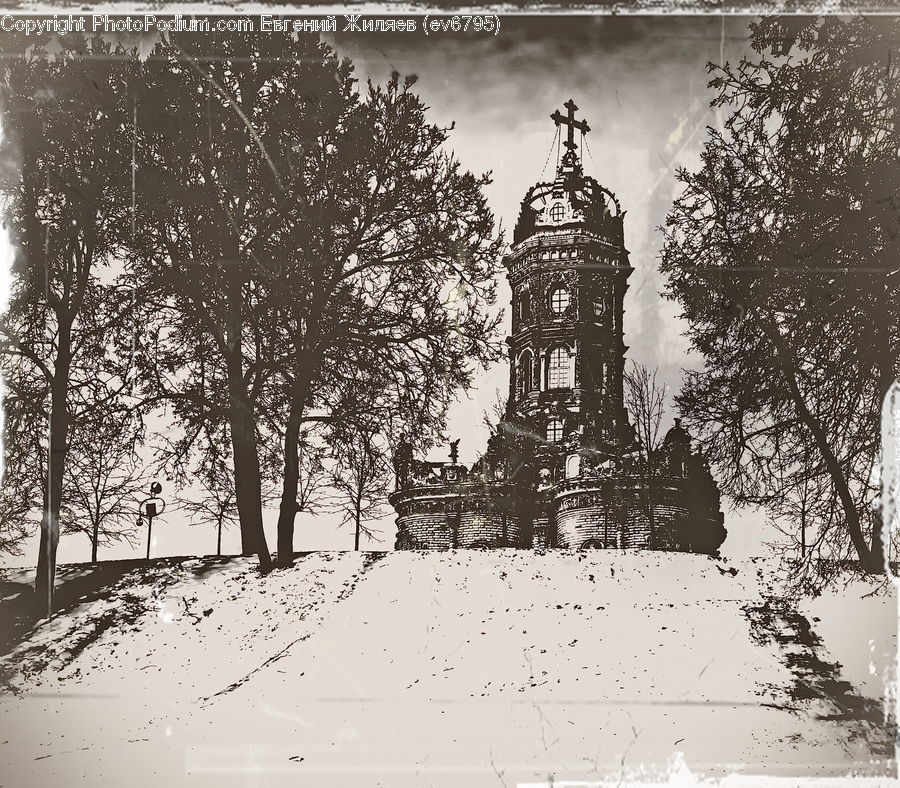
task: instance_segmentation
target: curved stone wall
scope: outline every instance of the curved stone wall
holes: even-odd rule
[[[492,512],[465,510],[460,515],[457,540],[457,546],[461,548],[508,547],[517,547],[530,546],[522,543],[518,517],[500,512]]]
[[[453,537],[445,514],[435,515],[420,514],[397,518],[398,534],[396,548],[401,549],[451,549]]]
[[[511,485],[463,482],[422,486],[394,493],[389,497],[398,512],[396,549],[517,548],[601,548],[715,551],[724,537],[721,512],[711,514],[699,507],[692,508],[683,479],[674,477],[657,478],[647,491],[638,477],[630,476],[567,480],[552,500],[541,502],[542,493]],[[652,515],[648,503],[653,499]]]
[[[530,517],[520,515],[517,503],[520,498],[499,487],[491,489],[491,495],[476,487],[462,484],[451,487],[443,485],[430,488],[420,488],[391,496],[391,501],[398,512],[396,549],[437,549],[503,547],[532,547]]]
[[[566,492],[555,499],[555,524],[556,546],[564,548],[578,548],[589,546],[618,547],[621,539],[621,529],[615,501],[610,497],[607,489],[594,487],[588,487]]]

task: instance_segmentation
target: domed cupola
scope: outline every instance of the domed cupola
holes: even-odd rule
[[[622,243],[622,211],[616,197],[593,178],[585,175],[574,137],[576,128],[584,135],[591,130],[587,122],[575,120],[574,113],[578,108],[571,99],[564,104],[569,113],[566,117],[557,110],[550,116],[558,127],[564,124],[567,128],[566,151],[559,163],[555,181],[535,184],[525,196],[514,232],[514,243],[518,243],[536,233],[578,227],[618,243]]]

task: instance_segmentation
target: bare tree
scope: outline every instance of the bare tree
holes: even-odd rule
[[[162,325],[156,341],[148,343],[144,369],[160,400],[171,402],[187,436],[184,450],[195,436],[227,423],[234,471],[234,487],[241,528],[242,553],[257,553],[263,571],[272,567],[262,521],[263,480],[260,457],[261,429],[266,415],[285,412],[273,383],[273,369],[282,366],[277,317],[266,298],[284,285],[273,274],[286,237],[297,230],[300,213],[313,196],[303,163],[305,150],[315,147],[318,136],[334,124],[352,84],[345,67],[316,38],[237,34],[228,36],[174,34],[161,44],[142,72],[144,81],[138,108],[142,175],[138,185],[143,230],[135,249],[135,273],[159,310]]]
[[[666,385],[657,383],[657,369],[650,370],[646,365],[640,364],[632,360],[630,368],[624,374],[624,399],[626,407],[634,422],[637,438],[639,467],[647,504],[650,531],[649,536],[651,549],[654,544],[655,523],[653,502],[654,498],[654,455],[659,447],[661,426],[666,396]]]
[[[233,482],[233,472],[223,460],[219,460],[207,463],[207,467],[198,470],[199,486],[178,495],[178,505],[181,510],[187,512],[191,523],[201,525],[214,524],[216,532],[216,544],[215,555],[222,556],[222,539],[223,529],[228,525],[239,522],[239,518]]]
[[[91,562],[98,561],[98,547],[123,540],[130,544],[135,531],[141,494],[145,479],[145,470],[137,455],[137,445],[143,434],[142,426],[132,413],[110,410],[100,405],[73,427],[65,478],[61,517],[64,533],[85,533],[91,545]],[[90,401],[103,402],[105,388],[96,383],[88,388]]]
[[[327,507],[329,500],[329,495],[327,487],[331,479],[324,463],[326,455],[324,448],[314,440],[309,431],[305,431],[300,438],[298,453],[298,467],[297,514],[313,515]]]
[[[657,369],[650,370],[646,365],[640,364],[632,360],[630,368],[625,372],[624,379],[625,388],[624,393],[625,405],[634,421],[642,463],[647,467],[660,442],[660,431],[668,387],[657,382]]]
[[[354,550],[359,550],[361,535],[373,540],[379,533],[366,524],[385,515],[390,476],[390,465],[387,459],[389,450],[383,441],[378,429],[372,425],[363,425],[356,428],[351,436],[342,442],[336,455],[332,477],[332,484],[337,493],[334,506],[342,515],[342,522],[354,526]]]
[[[19,556],[23,555],[23,544],[29,535],[40,527],[40,509],[46,477],[46,449],[42,439],[45,432],[46,416],[43,405],[43,394],[46,390],[44,379],[35,369],[30,372],[17,360],[5,355],[0,358],[0,369],[3,379],[3,406],[1,414],[3,421],[3,467],[0,482],[0,553]]]
[[[502,390],[498,388],[496,388],[493,396],[488,407],[482,410],[482,424],[493,434],[498,428],[498,424],[505,418],[508,401]]]
[[[451,395],[469,382],[474,368],[500,357],[495,332],[499,317],[492,313],[501,245],[483,190],[490,178],[467,173],[443,147],[449,132],[427,122],[425,105],[411,90],[414,80],[394,74],[386,86],[369,85],[363,97],[348,103],[335,126],[324,131],[306,159],[306,220],[271,239],[278,251],[278,288],[271,286],[271,298],[278,311],[284,362],[278,374],[284,380],[288,419],[285,431],[283,485],[278,524],[278,562],[290,562],[298,491],[298,436],[314,410],[323,409],[330,425],[343,421],[359,427],[355,417],[333,407],[341,388],[350,385],[359,368],[366,369],[368,403],[359,402],[361,410],[383,409],[387,401],[421,446],[441,432]],[[354,435],[354,430],[336,430],[331,442]]]

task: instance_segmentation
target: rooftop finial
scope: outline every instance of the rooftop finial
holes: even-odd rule
[[[590,130],[590,128],[585,120],[577,121],[574,116],[578,108],[571,97],[563,106],[568,110],[568,114],[564,116],[557,109],[550,117],[555,123],[557,127],[563,124],[567,126],[567,139],[564,144],[567,149],[566,158],[574,158],[577,146],[574,140],[574,133],[575,129],[579,129],[583,134],[587,134]]]

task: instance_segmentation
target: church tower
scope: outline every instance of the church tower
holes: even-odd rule
[[[458,463],[457,440],[451,443],[449,463],[416,460],[410,442],[401,442],[393,459],[397,485],[389,499],[398,514],[397,549],[499,548],[662,549],[715,553],[725,537],[718,490],[701,454],[692,451],[690,434],[676,422],[657,451],[643,458],[624,406],[624,299],[632,269],[623,236],[624,212],[613,194],[585,173],[581,153],[589,125],[575,117],[578,107],[571,99],[551,115],[566,148],[552,181],[533,185],[523,200],[511,247],[504,260],[512,293],[512,327],[508,342],[510,371],[507,410],[479,460],[470,468]]]
[[[623,302],[631,269],[623,236],[623,212],[614,195],[585,174],[574,132],[589,133],[587,122],[574,119],[577,106],[569,99],[564,116],[557,110],[550,118],[566,131],[565,151],[552,182],[535,184],[523,200],[511,250],[504,260],[513,295],[512,333],[509,339],[510,384],[506,420],[534,436],[546,458],[550,480],[578,476],[582,462],[591,465],[622,454],[634,440],[623,405],[624,344],[623,335]]]

